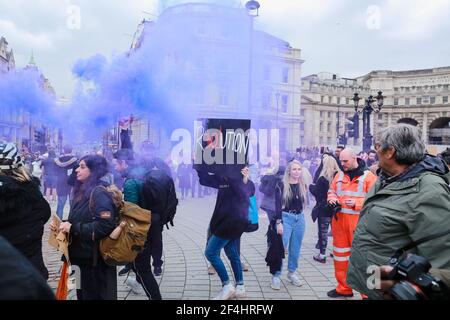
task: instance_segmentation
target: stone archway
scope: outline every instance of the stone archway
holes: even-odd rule
[[[397,123],[401,123],[408,124],[413,126],[417,126],[419,123],[415,119],[409,118],[402,118],[398,120]]]
[[[429,137],[429,143],[435,145],[450,145],[450,117],[441,117],[436,119],[430,124]]]

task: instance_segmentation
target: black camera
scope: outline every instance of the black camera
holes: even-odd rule
[[[440,280],[433,277],[429,272],[431,265],[428,260],[423,257],[412,254],[408,254],[403,258],[391,258],[390,264],[394,269],[388,274],[388,279],[400,281],[390,289],[391,296],[396,300],[448,300],[450,297],[450,292],[446,285]]]
[[[332,217],[334,217],[337,221],[337,213],[341,211],[342,208],[340,204],[338,203],[328,203],[327,206],[327,216]]]

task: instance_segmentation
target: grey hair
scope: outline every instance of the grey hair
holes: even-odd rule
[[[421,130],[414,126],[406,124],[398,124],[381,130],[377,135],[377,143],[379,143],[381,150],[385,151],[386,149],[393,148],[396,150],[395,159],[399,164],[411,165],[420,161],[424,156],[426,152],[426,148],[421,136]]]

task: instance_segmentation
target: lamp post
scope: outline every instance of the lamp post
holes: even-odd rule
[[[253,38],[254,22],[254,18],[259,16],[260,2],[252,0],[247,2],[245,6],[248,14],[250,18],[249,43],[249,68],[248,91],[248,112],[250,117],[252,106],[252,86],[253,64]]]
[[[360,98],[358,94],[359,93],[355,93],[353,98],[355,109],[355,114],[363,113],[363,151],[367,151],[371,149],[373,138],[370,127],[370,117],[372,113],[377,113],[381,112],[381,109],[384,103],[384,98],[380,90],[375,98],[371,95],[365,99],[365,104],[362,110],[358,110]]]

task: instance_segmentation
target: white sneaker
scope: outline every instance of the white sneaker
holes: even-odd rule
[[[296,273],[291,273],[289,272],[287,276],[288,281],[294,285],[294,286],[298,286],[298,287],[302,286],[302,285],[301,281]]]
[[[240,298],[246,298],[246,294],[245,287],[244,285],[237,285],[235,289],[235,298],[239,299]]]
[[[235,289],[233,285],[231,283],[224,286],[223,286],[221,290],[217,296],[212,299],[214,300],[228,300],[234,297],[235,293]]]
[[[126,280],[125,283],[130,287],[132,292],[135,294],[141,294],[142,292],[142,288],[141,284],[138,283],[135,277],[133,277],[129,276]]]
[[[281,280],[279,276],[273,276],[272,279],[271,284],[271,288],[275,290],[280,290],[281,288]]]

